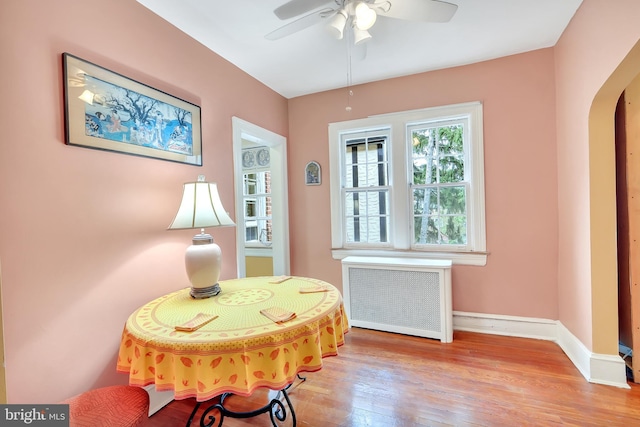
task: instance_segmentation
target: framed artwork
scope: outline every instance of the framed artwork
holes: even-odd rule
[[[320,164],[314,161],[310,161],[305,168],[305,181],[306,185],[321,185],[321,169]]]
[[[76,57],[68,53],[63,53],[66,144],[148,157],[202,166],[201,111],[200,107]]]

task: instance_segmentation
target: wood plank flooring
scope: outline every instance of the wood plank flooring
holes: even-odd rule
[[[463,332],[455,332],[453,344],[443,344],[439,341],[357,328],[353,328],[346,336],[346,344],[339,349],[339,356],[325,359],[322,371],[305,374],[307,381],[294,384],[289,393],[296,414],[298,426],[315,427],[511,426],[640,426],[640,385],[630,383],[631,390],[588,383],[557,345],[546,341]],[[184,426],[195,403],[194,398],[171,403],[149,419],[149,425],[157,427]],[[247,411],[268,400],[266,389],[247,399],[234,396],[229,401],[232,410]],[[272,426],[267,413],[252,419],[224,419],[223,427]],[[290,426],[292,421],[290,413],[283,425]],[[199,426],[199,418],[192,425]]]

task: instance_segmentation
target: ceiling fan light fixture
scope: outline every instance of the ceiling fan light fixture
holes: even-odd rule
[[[377,17],[375,10],[371,9],[366,3],[361,1],[356,4],[355,9],[355,26],[360,30],[368,30],[373,26],[376,21]]]
[[[369,7],[378,12],[385,13],[389,12],[391,8],[391,3],[388,1],[382,1],[384,2],[374,3]]]
[[[354,26],[353,28],[354,38],[354,45],[358,45],[367,41],[372,38],[371,34],[366,30],[362,30]]]
[[[341,9],[332,17],[327,27],[330,33],[337,39],[342,39],[344,30],[348,17],[347,13],[345,9]]]

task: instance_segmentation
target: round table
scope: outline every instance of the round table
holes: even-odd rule
[[[144,386],[154,383],[157,391],[174,390],[176,400],[194,397],[201,402],[226,393],[248,396],[259,386],[281,391],[292,383],[300,372],[310,372],[322,369],[322,357],[338,355],[338,346],[344,345],[344,335],[349,328],[340,292],[333,286],[320,280],[300,277],[257,277],[220,281],[221,294],[205,299],[193,299],[187,288],[160,297],[140,307],[127,320],[122,336],[117,364],[117,371],[129,374],[129,385]],[[193,332],[178,331],[174,328],[201,314],[216,318]],[[287,321],[278,323],[261,314],[261,310],[274,307],[295,313],[295,317]]]

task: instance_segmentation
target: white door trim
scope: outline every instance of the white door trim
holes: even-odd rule
[[[290,261],[288,207],[288,188],[286,148],[286,138],[277,134],[234,116],[232,120],[235,193],[237,232],[237,261],[238,277],[246,277],[244,238],[244,229],[241,225],[244,221],[244,207],[242,201],[243,184],[242,179],[242,140],[245,139],[270,148],[272,199],[272,215],[273,229],[272,242],[274,275],[290,275]]]

